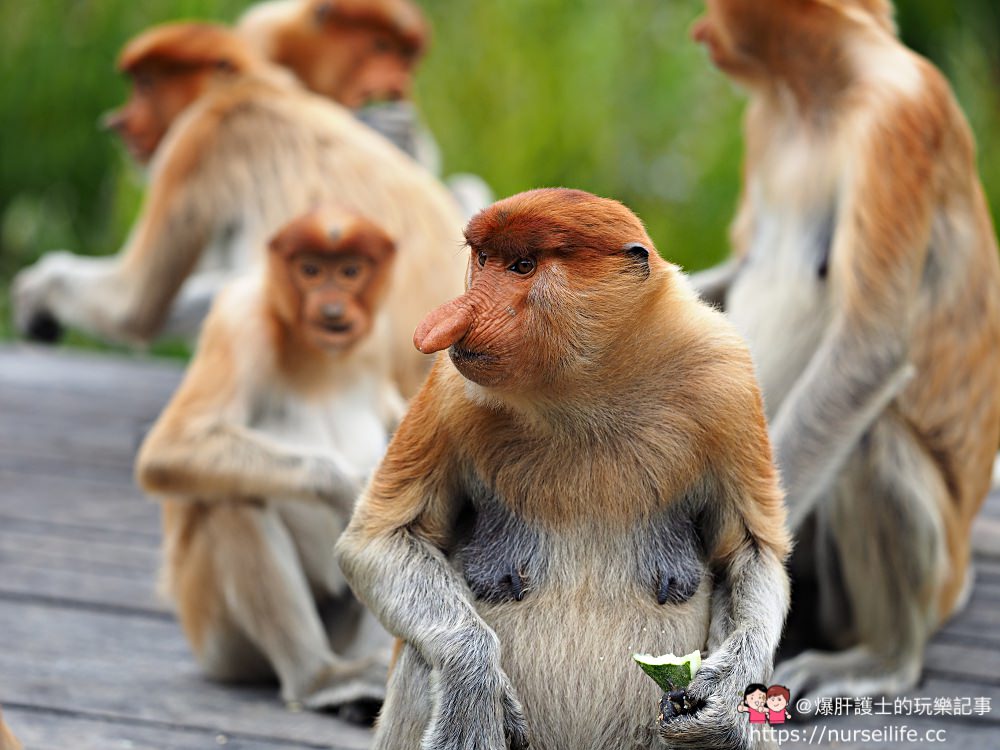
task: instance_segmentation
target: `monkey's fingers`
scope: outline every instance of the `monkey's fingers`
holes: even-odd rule
[[[680,689],[664,693],[661,699],[660,706],[660,721],[666,723],[671,721],[681,716],[688,716],[694,714],[700,706],[702,702],[696,700],[690,696],[685,689]]]
[[[519,701],[508,691],[503,697],[504,723],[505,733],[509,742],[509,750],[528,750],[530,742],[528,726]]]

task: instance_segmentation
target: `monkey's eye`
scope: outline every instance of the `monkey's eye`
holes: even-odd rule
[[[526,258],[517,261],[507,268],[509,270],[520,275],[528,275],[535,269],[536,265],[534,260]]]
[[[144,93],[152,90],[154,85],[154,80],[152,75],[140,72],[135,74],[133,78],[134,85],[136,89]]]
[[[487,253],[483,252],[484,251],[479,251],[477,259],[479,267],[484,267],[487,259]]]
[[[350,265],[342,268],[341,273],[345,278],[352,279],[356,278],[360,273],[360,269],[358,266]]]
[[[305,278],[315,278],[319,276],[321,270],[317,264],[307,262],[302,264],[300,267],[300,271]]]

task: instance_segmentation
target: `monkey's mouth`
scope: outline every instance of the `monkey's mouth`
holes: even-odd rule
[[[449,355],[455,365],[465,364],[478,365],[489,364],[495,360],[494,356],[483,352],[479,352],[453,345],[449,350]]]
[[[351,332],[353,328],[353,324],[348,321],[336,321],[334,322],[324,322],[320,324],[320,328],[327,333],[340,334],[346,334]]]

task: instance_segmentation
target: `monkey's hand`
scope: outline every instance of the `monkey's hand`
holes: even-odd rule
[[[730,671],[716,659],[717,665],[706,662],[686,689],[664,694],[658,719],[659,735],[668,748],[701,748],[748,750],[754,746],[747,719],[739,715],[738,710],[745,684],[737,687],[730,677]]]
[[[45,256],[32,266],[20,272],[15,278],[12,289],[12,301],[15,327],[19,334],[30,340],[45,343],[55,343],[62,337],[63,328],[51,309],[50,299],[59,289],[63,281],[65,269],[72,264],[72,255],[64,251],[59,251]]]
[[[338,511],[350,513],[356,500],[360,494],[363,485],[362,478],[341,456],[333,454],[311,457],[306,464],[308,475],[307,483],[314,493],[317,499]]]
[[[436,703],[435,710],[421,745],[421,750],[526,750],[529,746],[528,730],[522,707],[508,678],[501,668],[497,667],[481,671],[474,671],[470,669],[444,670],[434,671]]]

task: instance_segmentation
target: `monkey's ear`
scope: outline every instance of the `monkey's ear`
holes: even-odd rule
[[[644,278],[648,278],[650,272],[649,263],[649,251],[642,243],[629,243],[623,249],[624,254],[631,259],[637,268],[641,270]]]

